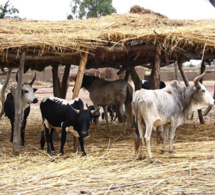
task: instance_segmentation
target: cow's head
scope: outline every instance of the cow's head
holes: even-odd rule
[[[32,88],[32,86],[36,78],[36,72],[31,82],[28,83],[26,82],[22,84],[22,100],[27,103],[29,104],[33,103],[37,103],[38,101],[39,100],[35,97],[34,92],[38,91],[36,90],[38,89]],[[17,84],[18,82],[18,73],[17,71],[16,78]]]
[[[205,87],[204,85],[199,82],[201,78],[202,79],[204,77],[205,73],[204,71],[204,73],[198,76],[194,79],[194,90],[195,88],[193,95],[193,101],[200,106],[200,105],[203,106],[213,106],[214,104],[214,100],[210,93],[208,91]]]
[[[94,110],[82,109],[84,110],[78,110],[74,108],[71,105],[72,110],[78,115],[78,119],[79,127],[80,127],[79,132],[80,136],[88,136],[88,132],[91,120],[94,116],[99,111],[100,107]]]

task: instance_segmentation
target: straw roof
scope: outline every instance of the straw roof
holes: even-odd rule
[[[26,67],[39,70],[43,70],[47,65],[64,64],[62,65],[71,64],[78,65],[81,57],[82,53],[89,49],[89,55],[87,64],[87,68],[110,67],[119,68],[122,66],[129,66],[144,65],[154,62],[155,46],[156,42],[162,45],[162,52],[163,56],[162,63],[166,66],[168,57],[168,62],[177,59],[180,54],[187,58],[201,58],[203,51],[207,59],[213,59],[215,55],[214,49],[215,43],[215,20],[197,20],[199,21],[188,20],[184,21],[180,20],[171,20],[158,14],[150,12],[145,12],[144,14],[130,13],[122,15],[114,14],[98,18],[92,18],[84,20],[48,21],[16,20],[0,19],[0,55],[1,67],[8,67],[6,66],[18,67],[21,51],[22,49],[26,49],[27,53],[26,60]]]

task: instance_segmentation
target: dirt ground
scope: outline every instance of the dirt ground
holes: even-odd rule
[[[194,114],[194,119],[181,126],[177,129],[174,147],[175,150],[173,154],[166,153],[160,154],[161,145],[156,144],[156,138],[155,134],[152,135],[151,148],[155,159],[154,163],[150,163],[147,159],[140,161],[136,160],[133,143],[134,137],[134,129],[128,130],[125,135],[121,131],[121,124],[115,123],[111,123],[111,131],[107,132],[105,122],[100,120],[101,126],[97,132],[93,123],[90,128],[90,134],[85,140],[85,148],[87,155],[85,158],[73,152],[73,136],[68,133],[65,148],[65,154],[62,156],[58,156],[60,141],[55,142],[56,153],[52,155],[47,155],[46,150],[40,150],[41,117],[38,104],[32,105],[26,128],[26,147],[20,148],[21,152],[19,157],[12,156],[12,143],[9,142],[10,136],[10,128],[9,121],[6,117],[1,120],[0,133],[0,192],[2,194],[215,194],[215,112],[213,108],[209,115],[205,117],[206,124],[200,125],[197,117],[197,113]],[[52,95],[52,83],[37,82],[34,87],[38,88],[36,95],[40,102],[43,98]],[[81,90],[80,96],[84,102],[90,104],[89,94],[85,90]],[[204,83],[213,96],[214,85],[214,81],[208,81]],[[67,99],[71,99],[73,83],[70,83]],[[143,151],[146,155],[146,149],[144,146]]]

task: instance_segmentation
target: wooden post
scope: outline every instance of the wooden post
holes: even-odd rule
[[[159,89],[160,83],[160,78],[161,70],[160,72],[161,60],[161,45],[158,43],[156,43],[155,48],[155,62],[151,72],[150,79],[150,88],[153,89]]]
[[[18,74],[18,82],[17,87],[16,89],[12,87],[11,89],[11,93],[12,93],[14,99],[15,113],[14,129],[13,144],[13,154],[17,156],[19,155],[20,151],[20,136],[21,124],[22,116],[21,103],[20,105],[21,100],[22,84],[23,73],[24,69],[24,65],[25,61],[26,51],[22,51],[21,58],[20,57],[20,62]]]
[[[76,80],[75,85],[74,92],[72,98],[73,99],[77,98],[80,90],[83,78],[84,72],[85,70],[88,57],[88,49],[85,54],[84,52],[83,55],[80,61],[80,62],[79,66]]]
[[[200,123],[201,124],[205,124],[204,117],[203,119],[202,109],[199,109],[198,111],[198,115]],[[200,72],[201,70],[201,75],[204,71],[205,73],[206,67],[204,60],[202,60],[201,68]],[[200,81],[200,83],[203,83],[203,77]]]
[[[177,60],[174,64],[175,78],[175,79],[179,81],[178,68],[178,63]]]
[[[80,62],[79,66],[76,80],[75,85],[75,86],[72,98],[73,99],[77,98],[80,90],[83,78],[84,72],[85,70],[88,57],[88,51],[89,51],[87,48],[86,53],[84,53],[80,61]],[[77,139],[74,135],[74,150],[76,153],[78,146],[78,137]]]
[[[62,79],[60,92],[61,98],[66,98],[67,91],[68,87],[68,81],[70,70],[71,65],[66,65],[64,71],[63,77]]]
[[[130,70],[130,73],[131,77],[134,82],[135,86],[135,91],[141,89],[141,81],[138,74],[137,73],[134,67],[132,66]]]
[[[186,76],[183,70],[183,69],[182,65],[183,61],[184,60],[180,59],[178,61],[178,66],[182,77],[186,86],[189,86],[189,81]]]
[[[10,78],[12,70],[12,68],[9,68],[8,73],[7,71],[6,79],[3,85],[1,93],[1,102],[2,106],[0,114],[0,119],[1,119],[4,113],[4,108],[5,96],[5,92]]]

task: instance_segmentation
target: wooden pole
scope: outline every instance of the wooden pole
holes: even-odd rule
[[[161,45],[158,43],[156,43],[155,54],[155,62],[151,72],[150,81],[150,88],[153,89],[159,89],[160,83],[160,78],[161,70],[160,72],[161,62]]]
[[[82,58],[81,58],[79,66],[76,80],[75,85],[74,92],[72,98],[73,99],[77,98],[80,90],[83,78],[84,72],[85,70],[88,57],[88,51],[87,49],[86,53],[83,53]]]
[[[201,124],[205,124],[205,121],[203,117],[202,110],[203,109],[199,109],[198,111],[198,115],[200,123]],[[200,72],[201,70],[201,75],[204,71],[205,73],[206,67],[204,60],[202,60],[201,68]],[[203,83],[203,77],[200,81],[200,83]]]
[[[178,68],[178,63],[177,60],[174,64],[175,78],[175,79],[179,81]]]
[[[138,74],[137,73],[134,67],[131,67],[130,72],[131,77],[134,82],[135,86],[135,91],[141,89],[141,81]]]
[[[83,54],[81,59],[80,62],[79,66],[76,80],[75,85],[74,92],[72,98],[73,99],[77,98],[78,97],[82,82],[84,73],[85,70],[88,57],[88,51],[89,51],[87,48],[86,53]],[[78,146],[78,137],[77,139],[74,135],[74,150],[76,153]]]
[[[182,77],[187,88],[188,85],[189,87],[189,81],[186,76],[183,70],[183,69],[182,65],[183,61],[184,60],[180,59],[178,61],[178,66]]]
[[[24,69],[24,65],[25,61],[26,51],[22,51],[21,58],[20,57],[20,62],[18,74],[18,82],[17,87],[16,89],[12,87],[11,89],[11,93],[12,93],[14,99],[15,113],[14,129],[13,144],[13,154],[17,156],[19,155],[20,151],[20,136],[21,124],[22,116],[21,103],[20,105],[21,100],[22,84],[23,73]]]

